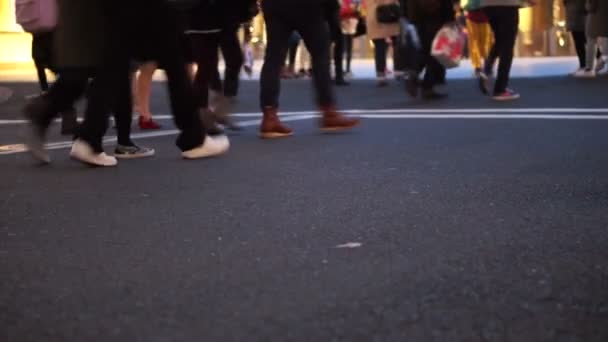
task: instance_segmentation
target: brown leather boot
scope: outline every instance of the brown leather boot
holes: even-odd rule
[[[320,120],[320,130],[327,132],[333,132],[347,130],[351,129],[360,124],[360,120],[359,119],[347,117],[340,113],[336,111],[335,107],[331,106],[321,108],[322,117]]]
[[[260,137],[263,139],[273,139],[286,137],[292,135],[293,133],[292,129],[282,124],[279,119],[277,113],[277,107],[265,107],[263,110],[263,118],[260,127]]]

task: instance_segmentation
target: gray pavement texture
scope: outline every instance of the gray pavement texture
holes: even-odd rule
[[[139,141],[158,149],[156,158],[123,162],[115,169],[89,169],[68,160],[66,149],[53,151],[54,163],[46,167],[35,167],[26,153],[0,156],[0,341],[451,341],[608,341],[608,120],[490,120],[366,119],[363,126],[349,134],[320,135],[311,119],[292,123],[298,135],[281,141],[260,141],[252,128],[233,136],[231,153],[218,159],[188,162],[179,159],[171,135]],[[338,90],[343,108],[606,108],[606,80],[581,81],[557,78],[514,81],[524,97],[518,103],[498,104],[480,97],[471,81],[449,82],[450,99],[436,104],[408,100],[397,85],[380,90],[371,82],[355,82],[352,87]],[[283,82],[285,110],[313,109],[308,82]],[[36,87],[31,84],[8,85],[17,94],[0,108],[0,119],[18,118],[16,98]],[[257,83],[244,82],[237,112],[254,112],[257,107]],[[155,86],[155,112],[168,113],[161,84]],[[0,126],[3,141],[19,142],[16,126]],[[362,244],[357,248],[335,248],[350,242]]]

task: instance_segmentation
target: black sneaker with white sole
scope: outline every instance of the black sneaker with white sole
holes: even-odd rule
[[[477,78],[480,91],[482,92],[482,94],[486,95],[490,94],[490,89],[492,81],[491,78],[492,77],[490,74],[480,71],[478,78]]]
[[[135,145],[128,146],[122,145],[117,145],[114,152],[115,157],[119,159],[132,159],[150,157],[154,156],[155,150],[151,148],[146,147],[142,147]]]

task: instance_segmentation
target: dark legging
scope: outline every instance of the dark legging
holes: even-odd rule
[[[586,35],[584,31],[572,31],[571,33],[573,38],[576,50],[577,55],[579,60],[579,64],[580,68],[584,68],[586,63]]]
[[[376,71],[378,75],[382,75],[386,72],[387,66],[387,55],[389,46],[385,39],[375,39],[371,41],[373,41],[374,47],[374,52]],[[390,37],[394,44],[396,41],[396,37]],[[394,62],[398,59],[394,58]],[[395,49],[392,51],[395,52]]]
[[[586,47],[587,39],[585,31],[573,31],[571,32],[575,45],[576,52],[579,60],[579,64],[580,68],[585,68],[586,64]],[[596,58],[601,58],[601,51],[598,50]]]
[[[321,106],[329,106],[334,104],[334,98],[331,86],[329,47],[329,34],[326,20],[323,9],[317,2],[305,1],[295,3],[291,6],[285,6],[282,0],[263,0],[262,5],[265,16],[268,41],[261,77],[261,86],[260,101],[262,107],[275,107],[279,106],[280,84],[280,72],[285,60],[289,38],[293,31],[297,30],[301,35],[311,55],[313,70],[313,78],[317,99],[317,103]]]
[[[87,142],[95,152],[102,152],[102,138],[107,128],[107,114],[113,108],[117,126],[118,143],[124,145],[130,145],[131,113],[132,109],[130,83],[128,67],[122,70],[116,66],[112,68],[102,69],[69,68],[61,70],[58,79],[44,96],[48,106],[40,119],[43,126],[48,127],[54,118],[60,113],[71,109],[76,101],[86,93],[88,102],[85,112],[85,119],[78,130],[77,136]],[[114,99],[113,94],[118,95]]]
[[[84,94],[86,88],[88,101],[84,121],[78,130],[77,136],[88,143],[95,152],[102,152],[102,139],[107,129],[107,114],[113,110],[116,120],[119,144],[130,144],[130,134],[132,107],[131,101],[129,57],[123,44],[131,43],[118,38],[124,38],[123,32],[128,31],[130,21],[112,17],[116,21],[109,25],[114,30],[109,39],[108,55],[101,66],[95,69],[65,68],[59,71],[59,78],[50,88],[48,93],[41,100],[46,102],[45,111],[40,118],[41,124],[47,127],[58,113],[70,109],[75,101]],[[183,31],[175,13],[169,9],[164,1],[146,1],[146,18],[156,23],[155,32],[149,34],[155,37],[155,42],[158,48],[151,57],[158,62],[160,68],[164,69],[167,75],[170,102],[175,124],[180,131],[176,143],[183,152],[201,145],[204,140],[204,128],[196,109],[192,87],[185,68],[185,60],[181,37]],[[122,12],[108,11],[114,14]]]
[[[199,108],[207,108],[209,104],[209,98],[208,94],[210,85],[217,71],[218,59],[219,37],[219,33],[210,33],[208,34],[195,34],[191,35],[192,49],[194,60],[198,67],[194,80],[194,86],[197,97]]]
[[[40,87],[42,91],[48,91],[49,87],[49,86],[46,74],[46,68],[44,65],[40,64],[35,61],[35,66],[37,73],[39,84]]]
[[[495,38],[495,42],[486,61],[485,72],[491,74],[494,62],[499,58],[498,72],[494,89],[494,94],[499,94],[505,92],[508,86],[514,51],[515,42],[517,37],[519,21],[519,11],[518,7],[512,6],[491,6],[484,9],[484,10],[489,19]]]
[[[341,29],[339,14],[339,9],[337,9],[333,15],[328,15],[328,24],[332,42],[333,42],[333,55],[335,75],[336,80],[343,80],[344,78],[343,60],[344,52],[344,35]]]
[[[205,138],[204,129],[195,101],[192,84],[185,67],[186,63],[186,53],[185,40],[183,36],[184,29],[179,14],[167,7],[167,1],[157,0],[141,0],[142,6],[135,7],[137,11],[144,7],[148,13],[152,7],[152,15],[142,17],[143,21],[156,23],[153,25],[144,26],[142,34],[150,34],[155,40],[155,50],[153,59],[158,61],[159,67],[165,70],[172,114],[176,126],[180,131],[175,144],[183,151],[190,150],[203,144]],[[154,26],[153,33],[148,26]]]
[[[221,81],[217,64],[211,80],[210,88],[215,91],[222,93],[226,96],[231,97],[237,96],[239,85],[239,77],[241,68],[244,60],[238,36],[238,32],[239,27],[225,28],[219,35],[219,38],[218,44],[225,62],[226,66],[224,74],[224,82]]]
[[[428,21],[426,22],[421,22],[416,24],[420,38],[422,48],[421,50],[420,63],[417,69],[419,75],[424,69],[424,77],[421,85],[424,90],[432,90],[437,85],[445,82],[445,69],[431,54],[432,43],[437,33],[441,27],[441,23],[436,21]]]
[[[45,71],[47,69],[52,69],[53,34],[49,32],[50,33],[40,33],[32,35],[32,57],[34,61],[40,87],[42,91],[47,91],[49,88],[47,77]]]
[[[351,66],[353,50],[353,45],[354,35],[348,34],[344,36],[344,46],[346,62],[345,67],[345,72],[350,74],[351,70]]]
[[[295,65],[297,53],[301,39],[301,36],[295,31],[294,31],[289,39],[288,50],[288,65],[291,67],[295,67]]]

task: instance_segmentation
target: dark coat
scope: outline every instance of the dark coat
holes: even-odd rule
[[[588,37],[596,38],[599,37],[608,37],[608,1],[604,0],[587,0],[587,8],[588,14],[586,26],[586,32]]]
[[[188,11],[187,15],[188,19],[187,29],[192,31],[209,32],[218,32],[225,28],[233,28],[251,19],[255,14],[256,0],[201,0],[199,5]]]
[[[420,24],[438,25],[440,26],[455,20],[454,4],[453,0],[407,0],[407,13],[408,17],[413,23]],[[438,10],[431,13],[427,12],[424,4],[431,1],[438,1]]]
[[[100,66],[107,51],[106,22],[104,18],[105,13],[104,0],[58,0],[59,14],[58,20],[53,39],[54,51],[54,63],[57,68],[88,68]]]
[[[585,31],[585,25],[586,15],[585,4],[586,0],[564,0],[565,9],[566,15],[566,26],[567,30],[575,32],[580,32]]]

